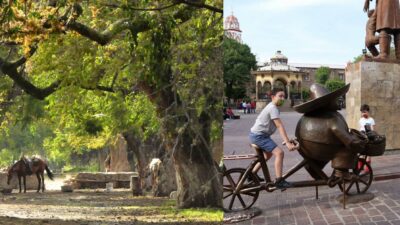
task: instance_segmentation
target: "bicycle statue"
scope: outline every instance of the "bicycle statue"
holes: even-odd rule
[[[343,195],[343,208],[345,208],[346,200],[346,195],[364,194],[370,186],[373,179],[373,171],[371,167],[366,161],[366,156],[376,156],[384,154],[386,141],[385,137],[369,130],[365,134],[353,129],[349,129],[345,120],[338,111],[340,104],[339,99],[349,90],[350,84],[331,93],[321,85],[313,84],[310,89],[312,100],[294,107],[296,111],[304,114],[298,122],[295,133],[296,139],[292,141],[296,146],[303,160],[283,174],[283,179],[287,179],[304,167],[313,179],[309,180],[291,182],[293,188],[315,186],[316,196],[318,200],[318,187],[324,185],[334,188],[337,184]],[[223,165],[223,188],[224,210],[229,211],[248,209],[257,201],[260,191],[274,192],[277,188],[271,178],[263,152],[258,146],[252,145],[257,154],[249,155],[242,155],[224,156],[224,160],[230,160],[253,159],[247,168],[227,168]],[[258,176],[252,173],[253,167],[260,162],[265,181],[259,181]],[[322,170],[330,161],[333,168],[333,173],[329,176]]]

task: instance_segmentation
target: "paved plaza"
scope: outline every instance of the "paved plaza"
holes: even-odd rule
[[[240,222],[235,224],[241,225],[266,224],[272,225],[283,224],[302,224],[306,225],[311,224],[319,225],[328,224],[374,224],[378,225],[391,224],[400,224],[400,179],[391,179],[400,176],[400,153],[387,151],[384,156],[372,157],[372,165],[374,176],[377,180],[373,181],[368,191],[375,196],[373,200],[367,202],[351,204],[347,204],[347,209],[342,209],[342,204],[336,199],[341,193],[337,186],[330,188],[326,186],[319,187],[319,199],[315,198],[315,187],[289,189],[283,192],[277,191],[270,193],[262,190],[258,199],[254,206],[262,210],[262,214],[250,220]],[[239,154],[254,154],[255,152],[250,148],[247,135],[258,114],[241,114],[241,119],[224,121],[224,155]],[[302,157],[296,152],[290,152],[280,144],[282,143],[278,130],[272,137],[285,152],[284,167],[283,171],[286,171],[297,163],[301,161]],[[295,129],[297,122],[302,115],[295,112],[281,112],[281,118],[288,133],[289,138],[293,138]],[[226,168],[241,167],[246,168],[250,160],[231,160],[225,162]],[[312,178],[302,169],[287,179],[293,181],[308,180]],[[273,158],[268,165],[272,177],[274,177]],[[329,163],[324,169],[325,173],[329,175],[332,171]],[[345,110],[340,113],[345,114]]]

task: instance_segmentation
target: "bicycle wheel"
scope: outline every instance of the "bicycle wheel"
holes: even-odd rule
[[[223,176],[223,203],[225,211],[235,211],[247,209],[251,207],[256,201],[258,197],[260,189],[259,190],[260,183],[258,179],[254,174],[250,172],[247,176],[242,179],[244,174],[245,174],[246,170],[242,168],[234,168],[226,171]],[[235,192],[235,190],[241,180],[243,180],[241,184],[241,189]],[[247,177],[251,177],[250,179]]]
[[[357,176],[356,180],[352,181],[347,185],[346,184],[346,189],[344,192],[347,195],[363,194],[364,193],[368,190],[372,182],[373,178],[373,172],[371,167],[366,161],[364,158],[358,158],[358,163],[354,169],[352,169],[352,173]],[[341,183],[339,183],[339,188],[343,193],[343,188]]]

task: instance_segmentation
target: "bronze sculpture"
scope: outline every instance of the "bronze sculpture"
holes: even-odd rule
[[[395,52],[397,60],[400,60],[400,9],[398,0],[376,0],[376,31],[379,32],[379,40],[380,54],[375,58],[387,60],[388,59],[390,48],[390,41],[391,43],[390,35],[394,35]],[[365,0],[364,7],[364,11],[367,12],[369,11],[369,1],[373,0]]]
[[[367,48],[371,53],[375,57],[379,55],[379,53],[375,45],[379,44],[379,36],[375,35],[376,31],[376,11],[374,10],[369,10],[368,12],[368,16],[369,18],[367,22],[366,29],[366,33],[365,44]]]
[[[354,164],[357,159],[357,154],[365,150],[366,141],[358,138],[351,134],[345,120],[341,114],[336,111],[340,109],[339,98],[349,90],[350,84],[331,93],[323,86],[318,84],[314,84],[310,86],[311,96],[311,100],[307,102],[294,107],[296,111],[304,114],[297,124],[296,131],[296,136],[300,144],[300,148],[299,152],[303,157],[311,160],[322,169],[332,159],[332,167],[337,170],[344,172],[341,174],[347,174],[348,169],[354,168]],[[317,179],[317,175],[310,174]]]

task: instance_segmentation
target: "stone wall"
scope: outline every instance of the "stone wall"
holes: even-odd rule
[[[350,89],[346,96],[346,120],[350,128],[359,129],[358,125],[358,121],[361,116],[360,109],[361,104],[368,104],[370,107],[370,115],[375,119],[377,132],[386,135],[386,149],[400,149],[400,121],[399,117],[400,101],[400,64],[392,63],[370,62],[362,61],[357,63],[347,65],[346,72],[346,82],[351,84]]]
[[[80,172],[76,176],[69,181],[75,189],[83,189],[87,188],[89,189],[94,188],[105,188],[107,183],[113,183],[114,188],[130,188],[130,176],[138,176],[138,172],[110,172],[106,173],[100,172],[94,173],[84,172]]]
[[[8,188],[19,189],[18,182],[18,178],[15,174],[11,180],[10,185],[7,185],[7,173],[5,172],[0,172],[0,189],[4,188]],[[34,176],[27,176],[26,179],[27,190],[36,190],[38,186],[38,183],[36,175],[32,175]],[[22,188],[23,190],[23,180],[21,177]],[[46,177],[45,179],[45,184],[46,182]],[[46,173],[45,176],[47,176]]]

